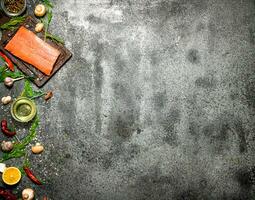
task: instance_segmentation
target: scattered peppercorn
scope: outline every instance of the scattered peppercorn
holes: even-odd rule
[[[6,9],[6,10],[12,13],[17,13],[23,9],[25,4],[24,0],[6,0],[4,1],[4,5]]]

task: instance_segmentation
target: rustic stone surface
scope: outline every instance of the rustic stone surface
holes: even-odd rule
[[[42,155],[29,155],[34,171],[46,182],[45,187],[35,187],[39,197],[46,193],[53,200],[123,200],[218,199],[253,199],[254,195],[255,152],[254,148],[255,112],[255,71],[254,60],[255,6],[253,0],[138,0],[67,0],[56,0],[51,32],[65,38],[66,45],[75,55],[44,88],[54,90],[54,98],[47,103],[42,100],[37,101],[40,113],[41,125],[37,140],[44,144],[45,150]],[[13,97],[18,95],[22,87],[22,81],[11,91],[0,85],[0,94],[4,96],[9,94]],[[9,107],[1,107],[0,116],[10,119]],[[23,187],[32,185],[25,177],[18,187],[18,192]],[[19,138],[24,135],[28,126],[16,124],[20,131]],[[21,161],[8,161],[10,165],[18,165]]]

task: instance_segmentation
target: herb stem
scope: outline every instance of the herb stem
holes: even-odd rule
[[[21,142],[17,136],[16,135],[14,136],[16,140],[20,143]]]
[[[46,93],[42,93],[42,94],[37,95],[30,98],[32,100],[40,97],[46,95]]]

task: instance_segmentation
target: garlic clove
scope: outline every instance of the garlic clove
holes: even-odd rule
[[[12,100],[11,96],[5,96],[7,97],[2,97],[1,102],[5,105],[9,104]]]
[[[33,145],[31,149],[34,154],[39,154],[43,152],[44,151],[44,147],[39,143],[35,143],[37,144],[34,146]]]

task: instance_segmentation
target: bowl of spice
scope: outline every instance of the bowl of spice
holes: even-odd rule
[[[22,14],[26,9],[27,3],[26,5],[26,0],[0,0],[1,2],[1,7],[5,13],[7,15],[11,17],[16,16],[18,16]]]

